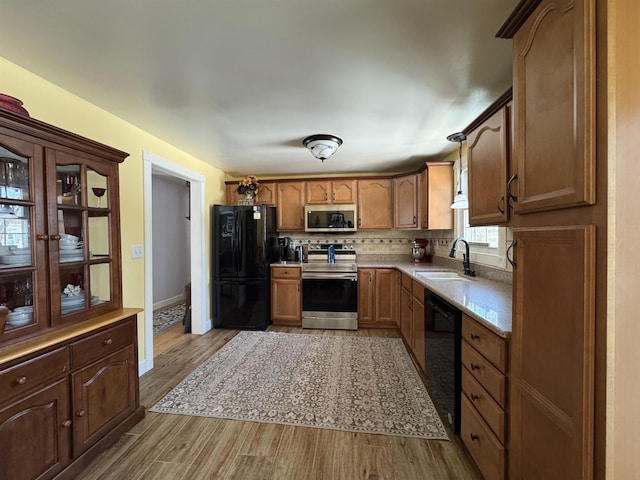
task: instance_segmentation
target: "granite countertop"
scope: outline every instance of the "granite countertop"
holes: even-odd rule
[[[434,293],[458,308],[472,318],[498,335],[504,338],[510,338],[512,321],[511,284],[486,279],[479,277],[465,277],[461,269],[456,270],[433,264],[398,263],[380,262],[358,262],[358,268],[395,268],[416,280]],[[445,279],[431,280],[415,275],[418,272],[425,272],[427,271],[445,271],[458,273],[463,280],[449,280]]]

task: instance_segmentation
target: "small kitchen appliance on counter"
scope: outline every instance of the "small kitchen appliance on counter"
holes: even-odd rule
[[[290,237],[280,237],[277,239],[278,245],[279,262],[284,262],[289,260],[290,254],[289,250],[290,242]]]
[[[424,238],[418,238],[414,240],[413,246],[411,252],[413,259],[413,263],[428,263],[431,259],[429,253],[427,252],[428,240]]]

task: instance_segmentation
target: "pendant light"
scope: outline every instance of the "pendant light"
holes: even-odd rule
[[[453,202],[450,208],[453,209],[465,209],[469,208],[468,200],[466,194],[462,190],[462,142],[466,140],[466,135],[461,132],[460,132],[449,135],[447,138],[448,141],[455,142],[459,142],[459,173],[456,190],[456,194]]]

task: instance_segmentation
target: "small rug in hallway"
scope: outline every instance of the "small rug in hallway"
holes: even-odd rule
[[[447,433],[409,356],[401,339],[243,331],[200,366],[155,405],[150,411],[157,412],[274,423],[378,434],[448,440]]]
[[[185,303],[180,303],[154,312],[153,317],[153,335],[154,335],[182,321],[185,311],[186,306]]]

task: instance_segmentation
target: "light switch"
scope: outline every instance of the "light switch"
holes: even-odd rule
[[[132,258],[136,259],[137,258],[143,258],[144,254],[143,245],[132,245]]]

